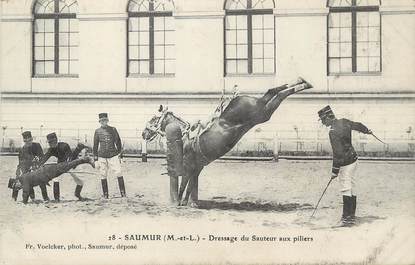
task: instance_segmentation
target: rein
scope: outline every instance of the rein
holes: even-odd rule
[[[162,125],[164,121],[168,114],[172,115],[173,117],[174,118],[180,122],[184,127],[184,132],[182,132],[183,136],[189,130],[190,126],[190,124],[186,121],[176,116],[171,112],[167,111],[164,111],[160,117],[155,125],[151,125],[147,124],[145,128],[153,132],[154,132],[154,136],[153,136],[148,140],[151,141],[152,141],[159,135],[163,137],[165,136],[165,132],[162,129]]]

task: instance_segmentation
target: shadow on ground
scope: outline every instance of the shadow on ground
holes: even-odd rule
[[[266,212],[268,211],[285,212],[298,210],[313,209],[311,204],[288,203],[284,204],[276,203],[247,202],[249,201],[237,202],[228,201],[206,200],[198,200],[198,208],[208,210],[214,209],[227,210],[250,211],[262,211]]]

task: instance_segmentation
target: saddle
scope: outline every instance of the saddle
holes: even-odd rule
[[[225,97],[223,94],[222,96],[219,103],[214,112],[208,120],[204,123],[203,123],[199,120],[195,123],[190,126],[188,130],[184,135],[187,134],[189,139],[194,139],[195,137],[199,137],[213,125],[215,120],[217,120],[227,108],[233,99],[234,99],[238,96],[238,92],[235,91],[231,96]]]

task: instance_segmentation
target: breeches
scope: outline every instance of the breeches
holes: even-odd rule
[[[342,195],[346,196],[350,196],[355,195],[355,178],[357,166],[357,161],[349,165],[341,167],[340,170],[338,177],[341,185],[341,189]]]
[[[122,176],[121,169],[121,164],[120,159],[117,157],[119,156],[115,156],[111,158],[105,158],[99,157],[97,162],[96,160],[96,167],[99,171],[101,176],[101,179],[107,179],[109,171],[113,171],[113,172],[116,178],[117,177]]]

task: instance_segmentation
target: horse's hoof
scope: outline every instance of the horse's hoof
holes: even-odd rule
[[[194,202],[191,202],[189,206],[192,208],[198,208],[198,204]]]
[[[313,87],[312,85],[303,78],[302,77],[298,77],[298,84],[304,84],[305,86],[304,90],[305,89],[308,89]]]
[[[180,202],[171,200],[169,205],[172,206],[177,206],[180,204],[178,203]]]
[[[179,201],[179,206],[187,206],[188,202],[186,201],[181,201],[180,203]]]
[[[293,88],[295,93],[297,93],[304,90],[310,89],[312,86],[306,82],[304,83],[303,83],[299,85],[297,85]]]
[[[296,81],[295,85],[300,85],[298,84],[306,83],[306,82],[302,77],[298,77]]]
[[[306,89],[310,89],[313,88],[313,85],[306,81],[304,81],[304,83],[306,86],[305,90]]]

